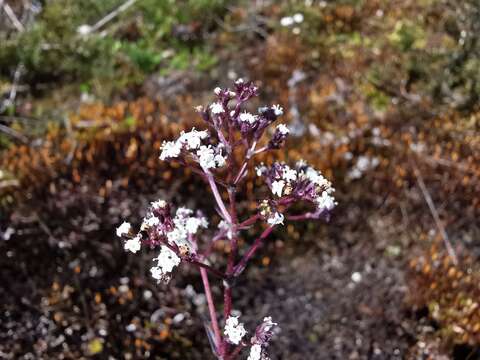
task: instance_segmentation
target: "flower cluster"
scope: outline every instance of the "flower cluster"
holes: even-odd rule
[[[314,203],[316,210],[309,214],[309,218],[318,218],[329,213],[337,204],[332,194],[334,190],[331,183],[318,171],[303,161],[298,161],[293,169],[284,163],[275,162],[272,166],[268,167],[262,164],[256,168],[257,176],[263,176],[272,193],[277,199],[274,201],[264,202],[262,208],[265,215],[271,214],[267,211],[278,204],[289,205],[296,201],[305,201]],[[279,214],[275,212],[275,218],[280,218]],[[274,221],[270,215],[269,222]]]
[[[267,127],[275,121],[283,114],[283,108],[279,105],[267,106],[259,108],[257,114],[253,114],[247,111],[241,111],[242,104],[258,94],[258,88],[251,82],[247,82],[242,79],[238,79],[234,85],[234,91],[217,87],[214,92],[218,99],[206,109],[199,107],[197,109],[201,114],[203,119],[212,126],[218,133],[223,130],[227,130],[232,127],[240,131],[242,135],[250,140],[259,140]],[[278,144],[283,141],[288,133],[288,129],[284,124],[279,130],[280,139],[275,139],[273,144]],[[220,141],[225,145],[229,145],[219,133]],[[229,105],[232,101],[236,103],[232,106]]]
[[[152,202],[147,214],[144,218],[140,227],[140,231],[134,235],[131,224],[127,222],[122,223],[117,229],[117,236],[125,238],[124,249],[135,253],[141,249],[142,242],[143,243],[152,247],[160,246],[160,252],[157,258],[153,259],[158,263],[149,270],[153,278],[167,282],[174,267],[179,265],[182,257],[186,259],[190,259],[195,258],[196,252],[196,246],[191,240],[191,236],[195,235],[200,228],[208,228],[208,221],[201,214],[194,215],[193,210],[186,208],[178,208],[174,217],[172,217],[169,204],[163,200]]]
[[[251,339],[251,346],[249,356],[247,360],[268,360],[269,358],[266,353],[266,349],[268,346],[270,341],[273,334],[273,328],[278,324],[273,322],[271,317],[265,317],[262,323],[257,328],[254,335]]]
[[[158,281],[168,282],[174,268],[185,262],[198,267],[204,288],[211,322],[205,324],[208,336],[217,358],[222,359],[234,359],[244,347],[250,347],[249,360],[268,360],[266,349],[270,341],[275,324],[270,317],[265,317],[248,342],[244,340],[247,332],[237,316],[232,315],[232,289],[235,281],[274,229],[286,221],[313,219],[327,216],[336,204],[331,183],[318,171],[301,161],[293,167],[277,162],[268,167],[262,164],[256,168],[257,175],[262,177],[273,195],[261,201],[255,212],[245,219],[240,219],[236,194],[242,182],[248,174],[250,162],[257,154],[282,148],[290,132],[286,124],[276,124],[272,132],[265,131],[283,114],[283,108],[279,105],[259,107],[255,114],[244,109],[245,102],[258,95],[258,88],[251,82],[238,79],[231,89],[218,87],[214,89],[216,100],[206,107],[200,106],[196,109],[208,126],[209,130],[198,130],[182,131],[176,140],[162,142],[160,160],[178,161],[185,166],[190,166],[206,183],[212,193],[216,210],[221,219],[213,233],[206,236],[198,231],[208,227],[208,223],[201,213],[180,206],[174,214],[166,201],[160,200],[152,202],[138,232],[134,232],[131,225],[125,222],[117,228],[117,235],[125,239],[124,248],[134,253],[138,252],[143,244],[160,250],[150,270],[152,277]],[[223,317],[225,328],[221,331],[208,274],[221,278],[224,290]],[[245,251],[239,252],[239,233],[262,221],[266,221],[265,228]],[[230,251],[220,271],[210,262],[214,259],[212,253],[218,240],[227,241]],[[289,214],[289,208],[296,203],[305,201],[314,204],[315,210],[301,214]],[[261,139],[266,133],[272,134],[267,142]],[[243,160],[237,164],[238,154],[243,154]],[[212,171],[221,168],[217,173]]]
[[[260,325],[256,328],[254,336],[250,340],[250,352],[247,360],[269,360],[266,350],[273,334],[273,328],[278,325],[273,322],[271,317],[265,317]],[[240,323],[237,316],[230,316],[226,321],[224,332],[229,342],[238,346],[247,333],[242,322]]]
[[[225,165],[225,158],[223,155],[223,144],[216,145],[210,144],[202,145],[202,141],[209,138],[209,133],[206,131],[198,131],[194,128],[188,132],[182,132],[179,138],[174,141],[166,141],[162,144],[160,158],[162,160],[169,160],[174,158],[178,158],[183,154],[185,155],[190,154],[193,159],[201,165],[202,169],[218,168]]]

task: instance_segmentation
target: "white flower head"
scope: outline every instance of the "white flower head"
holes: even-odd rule
[[[257,120],[256,116],[250,113],[245,111],[239,115],[239,120],[242,122],[250,124],[254,124]]]
[[[328,191],[323,191],[321,195],[315,199],[316,204],[319,209],[330,211],[337,205],[337,203],[334,198],[334,197],[329,194]]]
[[[273,226],[276,225],[283,224],[284,219],[284,215],[278,212],[276,212],[272,214],[271,215],[267,220],[267,223]]]
[[[217,87],[214,89],[214,93],[217,95],[219,95],[221,92],[221,88],[219,87]]]
[[[289,128],[285,125],[284,124],[280,124],[276,126],[276,130],[280,132],[283,135],[288,135],[290,132]]]
[[[330,186],[330,182],[318,171],[311,167],[308,167],[305,172],[304,175],[306,178],[315,184],[319,186],[328,187]]]
[[[243,84],[244,82],[243,78],[240,78],[236,80],[235,83],[237,85]]]
[[[153,260],[157,261],[157,265],[150,269],[152,277],[153,277],[159,281],[168,281],[170,277],[170,274],[175,266],[177,266],[180,264],[181,260],[176,253],[166,246],[162,245],[158,257]]]
[[[198,161],[203,169],[217,168],[225,165],[226,161],[224,156],[220,152],[220,145],[216,149],[210,145],[208,146],[202,145],[196,153],[198,157]]]
[[[285,181],[281,180],[277,180],[277,181],[272,182],[272,188],[271,190],[273,194],[279,197],[283,196],[282,195],[282,192],[285,185]]]
[[[205,131],[198,131],[193,128],[192,130],[188,132],[184,132],[182,131],[181,135],[177,140],[180,144],[185,145],[188,150],[197,149],[200,147],[201,143],[202,140],[208,137],[208,132],[204,130]]]
[[[276,104],[278,105],[273,105],[272,108],[273,109],[276,116],[280,116],[283,115],[284,111],[283,113],[283,109],[280,105]]]
[[[224,332],[228,341],[233,344],[238,345],[246,333],[243,323],[239,323],[238,318],[239,317],[234,316],[230,316],[226,321],[226,326],[225,324]]]
[[[134,253],[138,252],[141,248],[141,237],[142,236],[138,235],[133,238],[126,241],[124,245],[124,249],[133,253]]]
[[[161,151],[160,160],[164,160],[168,158],[175,158],[179,156],[181,152],[182,146],[182,144],[178,142],[174,141],[164,141],[161,147],[162,153]]]
[[[123,222],[116,230],[116,235],[119,237],[121,237],[129,234],[132,228],[130,223],[128,222]]]
[[[151,202],[151,207],[154,209],[162,209],[166,207],[167,206],[167,202],[161,199],[158,200],[153,202]]]
[[[250,349],[250,352],[247,360],[261,360],[262,354],[262,348],[260,344],[253,344]]]
[[[159,224],[160,222],[159,218],[156,217],[150,214],[151,215],[149,215],[143,219],[141,226],[141,230],[143,231],[150,228],[155,226]]]
[[[212,104],[211,103],[210,108],[213,114],[220,114],[224,112],[224,109],[221,103],[217,102],[216,102]]]

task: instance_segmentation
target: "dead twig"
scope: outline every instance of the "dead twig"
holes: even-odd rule
[[[1,4],[5,13],[12,23],[17,30],[17,31],[22,32],[26,29],[25,28],[21,22],[18,19],[11,7],[7,4],[2,2],[4,4]]]
[[[83,34],[86,35],[94,33],[96,31],[112,20],[121,13],[125,11],[134,4],[137,0],[129,0],[124,3],[108,14],[86,30]]]
[[[443,225],[438,212],[433,201],[429,192],[425,184],[422,176],[418,168],[415,163],[411,161],[412,168],[418,184],[424,198],[428,206],[437,227],[441,235],[446,248],[447,252],[449,256],[452,260],[455,265],[458,265],[458,260],[457,256],[449,239],[449,237],[444,226]]]

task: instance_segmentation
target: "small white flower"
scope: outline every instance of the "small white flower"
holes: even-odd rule
[[[283,17],[282,19],[281,17],[280,23],[282,26],[287,27],[293,25],[294,21],[295,20],[291,17]]]
[[[219,95],[221,92],[221,88],[219,87],[217,87],[214,89],[214,93],[217,95]]]
[[[151,207],[154,209],[162,209],[166,207],[167,203],[166,201],[159,199],[161,200],[159,200],[152,202],[151,203]]]
[[[323,191],[321,195],[315,199],[318,208],[320,209],[324,209],[328,211],[332,210],[335,206],[337,204],[335,201],[334,197],[331,196],[327,191]]]
[[[141,239],[140,235],[138,235],[133,238],[126,241],[124,245],[124,249],[133,253],[135,253],[141,249]]]
[[[119,237],[121,237],[130,233],[131,229],[131,224],[128,222],[123,222],[116,230],[116,235]]]
[[[222,167],[224,166],[226,162],[226,158],[222,155],[220,154],[216,154],[218,155],[215,155],[214,161],[216,165],[216,167]]]
[[[272,108],[273,109],[276,116],[280,116],[283,115],[283,109],[280,105],[276,104],[278,105],[273,105]]]
[[[255,168],[257,176],[259,177],[261,176],[268,170],[266,166],[262,163],[260,165]]]
[[[176,217],[182,217],[184,218],[189,216],[193,214],[193,210],[185,207],[179,207],[176,212]]]
[[[254,124],[257,120],[256,116],[248,112],[244,112],[239,115],[239,119],[240,121],[245,123]]]
[[[236,80],[235,83],[235,84],[239,85],[244,83],[244,80],[241,78],[240,78]]]
[[[152,277],[158,280],[164,280],[164,281],[169,279],[169,275],[172,271],[174,267],[179,265],[181,261],[177,254],[166,246],[162,245],[158,257],[153,260],[157,261],[157,265],[150,269]]]
[[[284,180],[288,182],[295,181],[297,178],[297,171],[287,166],[283,169],[283,174],[282,176]]]
[[[210,105],[210,108],[213,114],[220,114],[224,112],[224,110],[222,104],[218,102],[217,102]]]
[[[174,244],[178,246],[187,246],[189,249],[189,243],[188,245],[187,238],[188,234],[186,230],[182,227],[177,226],[171,231],[167,233],[167,239],[169,244]]]
[[[329,187],[330,183],[322,174],[311,167],[309,167],[304,174],[307,179],[319,186]]]
[[[184,132],[182,131],[181,135],[178,139],[177,141],[181,144],[185,144],[188,150],[189,149],[190,150],[199,148],[201,144],[201,140],[202,140],[208,137],[208,132],[206,131],[198,131],[193,128],[192,130],[188,132]]]
[[[285,185],[285,181],[281,180],[276,181],[272,182],[272,188],[271,190],[273,194],[279,197],[283,196],[282,195],[282,192]]]
[[[238,317],[234,316],[230,316],[226,321],[226,326],[225,324],[224,332],[226,336],[228,341],[233,344],[238,345],[246,333],[246,330],[244,329],[244,325],[238,321]]]
[[[202,145],[197,152],[198,160],[202,168],[207,169],[221,167],[225,165],[226,160],[221,154],[217,153],[219,147],[216,149],[209,145],[209,146]]]
[[[279,213],[280,212],[275,212],[267,219],[267,223],[273,226],[276,225],[283,224],[284,218],[283,214]]]
[[[164,141],[161,147],[162,153],[161,151],[160,160],[164,160],[168,158],[175,158],[179,156],[181,151],[182,145],[181,143],[173,141]]]
[[[290,131],[287,126],[284,125],[284,124],[280,124],[276,126],[276,130],[278,131],[283,135],[287,135],[291,132]]]
[[[262,348],[260,344],[253,344],[251,347],[249,355],[247,360],[261,360],[262,352]]]
[[[149,216],[144,218],[142,223],[141,226],[141,230],[143,231],[159,224],[160,222],[160,221],[157,217],[153,216]]]

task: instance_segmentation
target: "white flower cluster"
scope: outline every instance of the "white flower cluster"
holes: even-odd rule
[[[126,222],[123,222],[116,230],[116,234],[118,237],[122,237],[129,234],[132,228],[130,223]]]
[[[193,210],[186,208],[178,208],[174,217],[164,223],[155,215],[156,211],[163,210],[168,212],[167,203],[163,200],[158,200],[151,203],[150,207],[150,211],[143,220],[140,228],[140,232],[133,236],[132,231],[132,227],[130,223],[124,222],[117,228],[116,233],[118,237],[127,237],[124,246],[125,250],[135,253],[141,249],[142,239],[143,233],[147,231],[148,237],[154,234],[153,238],[158,242],[158,237],[165,239],[170,246],[179,248],[180,254],[192,253],[196,251],[189,239],[190,236],[196,234],[200,228],[208,228],[208,222],[205,217],[195,216]],[[181,259],[177,254],[166,245],[161,245],[159,256],[154,260],[158,263],[150,269],[152,275],[155,279],[160,280],[168,281],[171,270],[180,263]]]
[[[280,132],[283,135],[287,135],[291,132],[290,131],[287,126],[283,124],[280,124],[276,126],[276,130]]]
[[[191,252],[194,251],[192,245],[188,239],[189,235],[195,235],[201,226],[203,228],[208,228],[208,221],[203,217],[199,217],[191,216],[194,212],[190,209],[181,207],[177,210],[176,215],[173,219],[174,226],[173,230],[166,233],[167,239],[171,245],[175,244],[181,249],[187,252]]]
[[[221,103],[217,102],[210,105],[210,109],[212,113],[217,115],[223,113],[224,111],[224,109]]]
[[[207,145],[209,146],[202,145],[197,152],[198,161],[200,165],[203,169],[218,168],[224,166],[226,162],[226,158],[222,154],[223,147],[221,144],[217,146]]]
[[[159,281],[167,282],[170,278],[170,274],[175,266],[177,266],[180,264],[181,260],[176,253],[163,244],[160,248],[160,252],[157,258],[153,260],[157,262],[156,266],[153,266],[150,270],[152,277]]]
[[[137,236],[127,240],[124,245],[124,249],[128,251],[135,253],[139,251],[141,247],[141,236],[137,235]],[[132,225],[128,222],[123,222],[116,230],[116,235],[119,237],[125,237],[131,234],[132,230]]]
[[[224,166],[226,161],[225,157],[222,154],[223,146],[221,145],[216,146],[210,145],[202,145],[202,140],[206,139],[209,135],[207,131],[199,131],[194,128],[188,132],[183,131],[178,139],[174,141],[164,141],[161,147],[160,159],[164,160],[178,157],[183,149],[190,151],[194,154],[194,157],[204,169],[216,168]]]
[[[206,139],[209,135],[207,131],[197,131],[194,127],[191,131],[187,132],[182,131],[180,137],[175,141],[164,141],[161,148],[162,151],[160,157],[161,160],[164,160],[168,158],[174,158],[179,156],[181,152],[182,148],[184,148],[187,150],[195,150],[200,148],[202,140]]]
[[[240,121],[246,123],[250,124],[250,125],[254,124],[257,120],[258,119],[257,116],[245,111],[246,112],[240,113],[239,118]]]
[[[335,191],[330,182],[320,172],[309,166],[302,160],[295,165],[298,170],[291,168],[285,164],[280,164],[279,166],[282,170],[280,177],[273,180],[271,184],[271,191],[274,196],[281,197],[286,195],[290,195],[295,186],[295,182],[300,182],[303,180],[307,180],[314,184],[318,192],[315,196],[315,202],[318,209],[330,211],[334,208],[337,203],[331,194]],[[266,174],[268,170],[262,163],[256,170],[258,176],[262,176]],[[273,218],[271,222],[275,221]]]
[[[238,345],[242,339],[246,334],[246,331],[244,327],[243,323],[239,323],[238,319],[239,318],[235,316],[231,316],[227,318],[224,330],[225,335],[228,341],[233,344]]]

